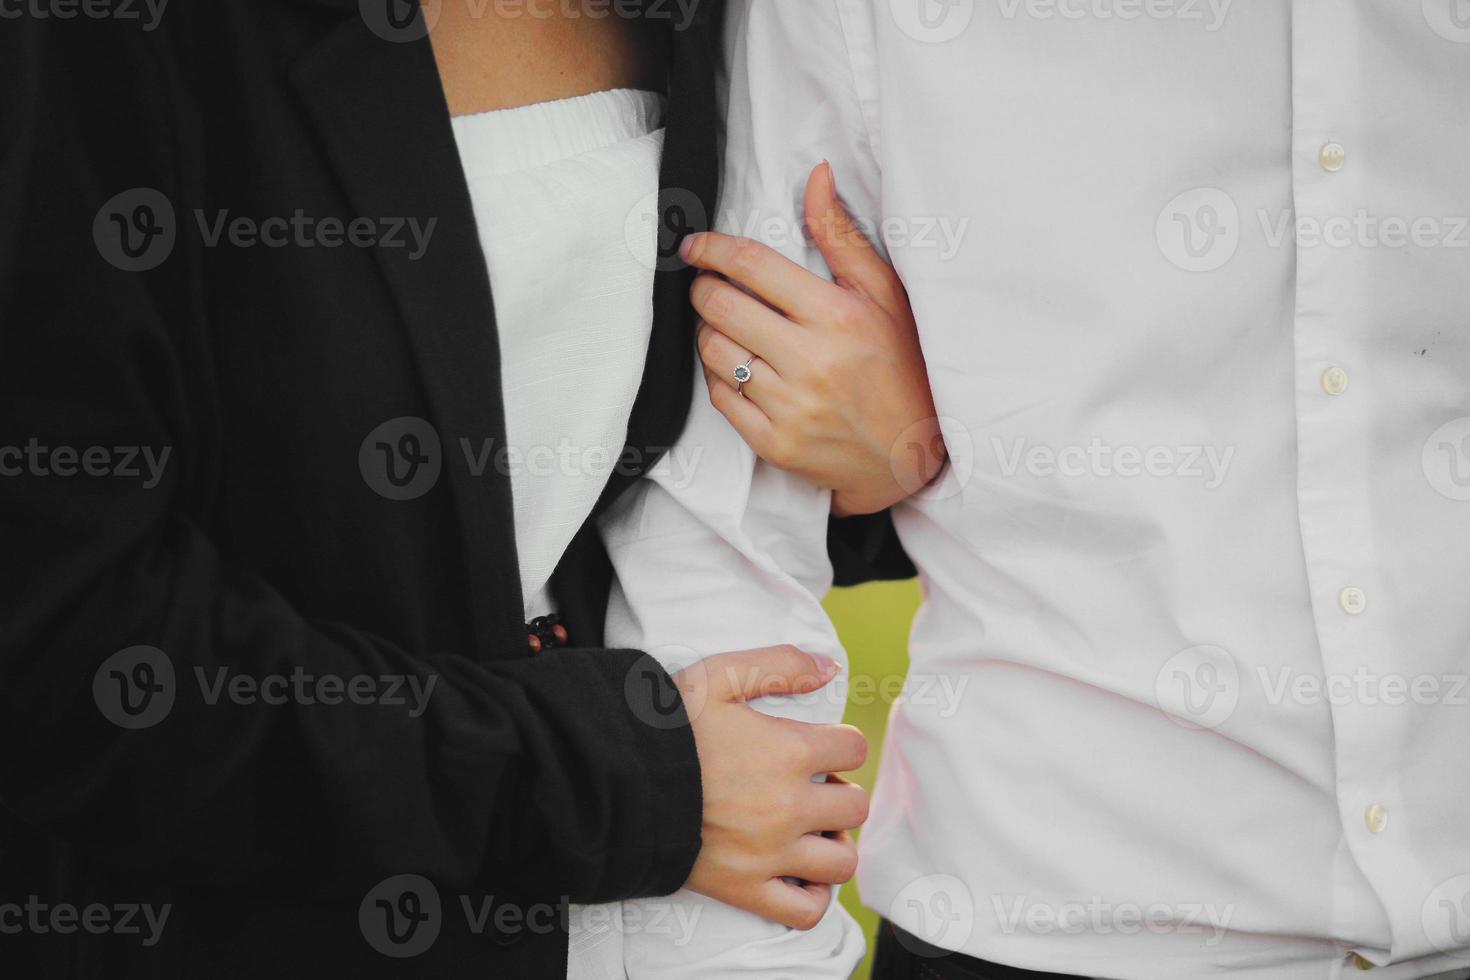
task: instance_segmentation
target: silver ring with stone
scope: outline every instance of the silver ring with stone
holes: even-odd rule
[[[743,397],[743,385],[751,380],[752,376],[751,365],[754,359],[753,356],[734,368],[732,373],[733,377],[736,382],[736,392]]]

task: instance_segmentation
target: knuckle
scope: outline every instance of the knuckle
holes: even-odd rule
[[[697,337],[697,350],[702,361],[711,368],[715,366],[711,363],[718,355],[719,335],[717,331],[707,325],[701,325]]]
[[[835,304],[830,312],[831,321],[834,326],[843,331],[859,331],[866,325],[869,315],[869,311],[865,304],[849,298],[848,300]]]
[[[729,259],[730,270],[739,277],[759,274],[764,266],[765,254],[764,246],[757,242],[747,238],[735,238],[731,240]]]
[[[882,307],[904,295],[902,282],[894,268],[886,262],[880,262],[864,268],[855,285],[859,295]]]
[[[790,435],[783,431],[778,433],[770,440],[767,460],[781,470],[792,470],[796,468],[800,458],[800,450],[797,441]]]
[[[805,655],[793,644],[781,644],[769,648],[770,667],[773,672],[783,676],[792,674],[799,668],[800,658]]]
[[[806,355],[806,372],[808,376],[804,381],[804,389],[814,397],[824,393],[829,393],[838,387],[838,379],[851,370],[843,350],[838,348],[837,344],[830,342],[818,345]]]
[[[686,236],[680,245],[687,248],[687,264],[698,267],[703,261],[707,248],[708,233],[695,231]]]
[[[837,864],[835,870],[836,883],[845,883],[849,881],[855,876],[858,864],[858,857],[855,847],[848,846],[844,848],[844,854]]]
[[[794,407],[799,427],[806,431],[815,431],[824,427],[830,416],[833,399],[829,396],[831,392],[831,385],[824,375],[821,380],[802,390],[796,395]]]
[[[803,816],[809,803],[794,783],[789,783],[770,795],[771,811],[764,815],[765,826],[772,836],[785,838],[794,833],[798,834],[806,832],[805,822]],[[792,766],[782,772],[787,774]]]
[[[780,756],[783,770],[789,771],[793,770],[805,773],[812,765],[816,753],[810,737],[807,733],[801,732],[795,737],[783,740]],[[806,794],[806,786],[797,785],[795,789],[795,795],[798,799]]]
[[[696,309],[701,310],[707,302],[710,294],[719,281],[717,277],[707,272],[701,272],[692,281],[689,291],[690,298]]]
[[[801,909],[793,915],[793,927],[800,931],[809,931],[819,924],[825,911],[824,907],[812,905]]]
[[[897,309],[907,305],[908,299],[906,292],[895,274],[891,271],[875,286],[876,298],[879,304],[887,309]]]
[[[853,726],[843,726],[846,731],[848,742],[848,749],[858,768],[866,762],[869,750],[869,744],[866,735],[859,729]]]
[[[776,648],[780,656],[786,659],[788,666],[800,666],[806,659],[806,655],[800,648],[793,644],[781,644]]]
[[[789,840],[810,830],[808,815],[810,802],[795,784],[789,781],[780,789],[768,795],[770,812],[762,816],[766,830],[772,840]]]
[[[819,350],[811,356],[807,362],[810,377],[805,380],[801,389],[804,404],[822,405],[836,387],[835,374],[840,368],[839,360],[831,351]]]
[[[714,323],[722,323],[727,322],[733,314],[736,300],[734,290],[726,284],[712,284],[706,288],[703,311],[707,319]]]
[[[682,697],[687,700],[703,691],[705,686],[703,670],[694,670],[684,669],[674,673],[671,678]]]
[[[821,673],[817,660],[805,650],[793,645],[789,647],[791,670],[794,676],[803,681],[814,681],[818,679]]]

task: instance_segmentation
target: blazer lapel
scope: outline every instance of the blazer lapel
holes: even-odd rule
[[[458,439],[493,439],[496,447],[506,443],[499,354],[489,279],[432,49],[426,37],[405,41],[387,41],[369,27],[352,2],[343,17],[296,64],[291,76],[351,203],[360,215],[436,220],[431,243],[422,256],[410,261],[406,249],[377,249],[376,255],[405,324],[444,453],[444,469],[461,525],[460,547],[467,574],[471,622],[478,656],[488,659],[526,650],[510,482],[492,466],[475,476]]]
[[[652,333],[645,369],[631,414],[622,466],[617,468],[601,495],[594,516],[640,478],[676,440],[684,427],[693,394],[695,316],[687,294],[695,272],[676,257],[678,244],[687,233],[709,229],[716,204],[718,173],[718,137],[721,115],[716,97],[715,81],[722,2],[716,0],[698,3],[692,22],[679,31],[669,27],[671,59],[664,153],[661,165],[659,207],[659,269],[655,277]]]

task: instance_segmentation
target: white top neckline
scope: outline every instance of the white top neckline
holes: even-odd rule
[[[477,460],[511,478],[518,561],[527,619],[553,609],[546,584],[570,541],[590,514],[623,448],[629,417],[640,384],[651,331],[653,279],[657,261],[656,205],[662,144],[663,95],[619,88],[560,100],[454,118],[452,122],[494,299],[507,439],[502,446],[470,433]]]
[[[624,88],[599,91],[574,97],[454,117],[450,121],[468,180],[527,170],[652,134],[661,127],[666,97],[656,92]]]

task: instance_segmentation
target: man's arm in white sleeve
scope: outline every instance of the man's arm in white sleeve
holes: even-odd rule
[[[710,403],[691,350],[696,393],[687,429],[666,458],[604,517],[601,528],[617,574],[607,625],[608,640],[644,649],[674,669],[722,651],[786,644],[847,661],[820,601],[833,581],[825,544],[831,495],[760,461]],[[727,94],[726,144],[717,230],[756,238],[822,274],[826,266],[801,233],[802,194],[810,169],[824,159],[831,161],[850,206],[861,218],[874,216],[877,182],[867,125],[854,84],[843,14],[832,0],[732,0],[728,8],[722,84]],[[669,898],[624,903],[624,962],[629,980],[704,978],[847,978],[864,956],[863,936],[836,901],[817,928],[801,933],[685,890]],[[755,705],[770,713],[816,723],[840,722],[845,700],[844,676],[806,698],[763,699]]]

